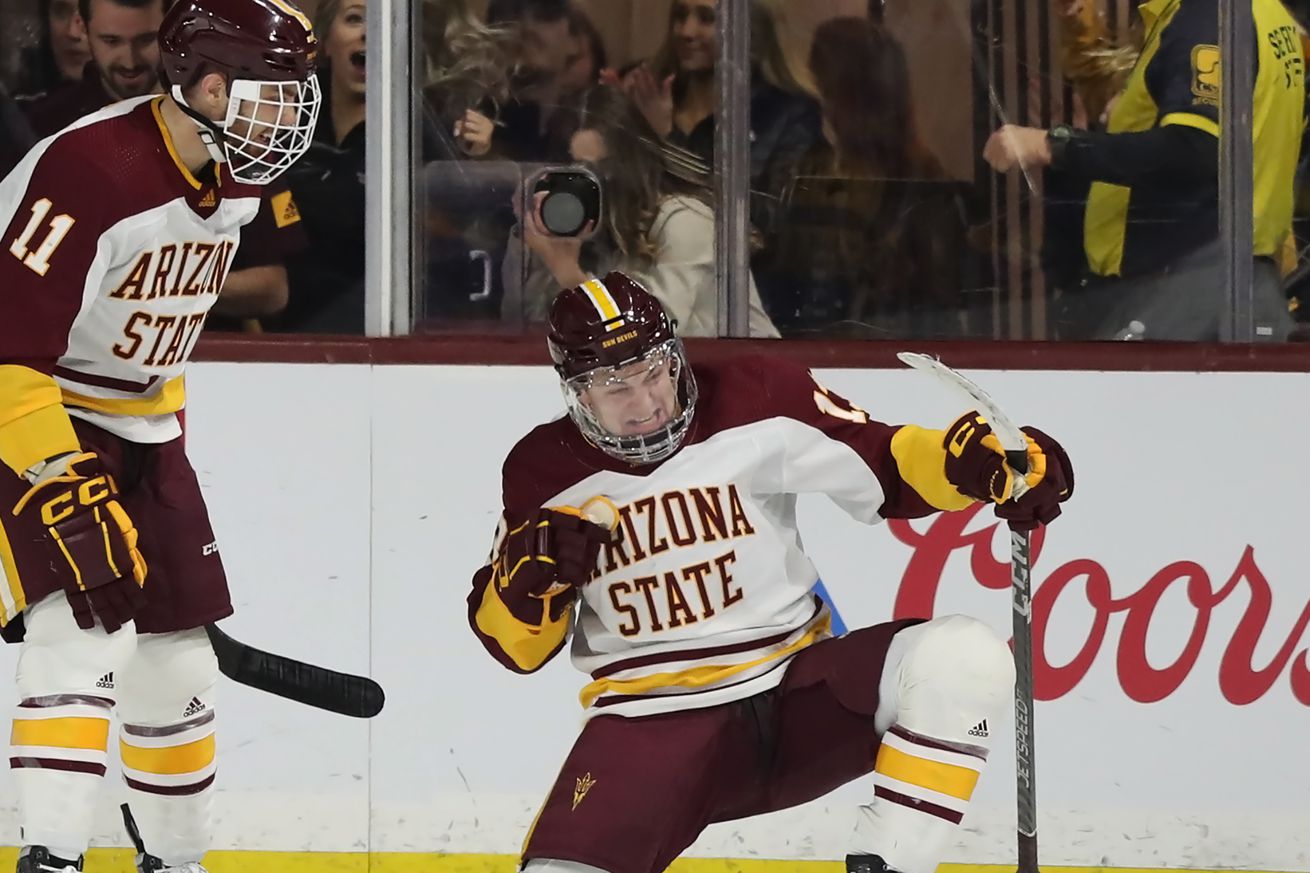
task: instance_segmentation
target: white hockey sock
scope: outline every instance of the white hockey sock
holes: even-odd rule
[[[217,674],[216,660],[203,628],[176,633],[141,635],[136,656],[120,683],[119,714],[122,722],[119,745],[123,777],[128,789],[129,805],[147,851],[171,867],[200,861],[210,846],[212,833],[212,805],[216,767],[214,691]]]
[[[93,815],[106,767],[111,701],[88,696],[64,694],[29,698],[21,701],[14,718],[11,736],[10,764],[18,795],[22,844],[46,846],[52,854],[72,861],[84,854],[91,836]]]
[[[213,784],[215,776],[214,711],[206,710],[191,718],[171,725],[145,725],[123,724],[120,733],[120,749],[123,777],[129,791],[129,804],[148,852],[171,866],[200,861],[210,845]]]
[[[890,867],[908,873],[934,873],[964,814],[991,745],[992,726],[1003,718],[1012,700],[1015,667],[1008,646],[983,623],[963,616],[945,616],[902,631],[892,640],[880,684],[880,703],[874,726],[884,732],[875,765],[873,802],[860,807],[853,852],[879,855]]]
[[[24,845],[42,845],[58,857],[73,861],[85,852],[93,829],[93,815],[105,771],[111,714],[115,701],[115,673],[132,657],[137,641],[132,623],[109,635],[100,627],[79,629],[64,594],[52,594],[25,609],[26,636],[20,647],[15,682],[19,700],[12,725],[10,763],[18,798],[21,839]]]

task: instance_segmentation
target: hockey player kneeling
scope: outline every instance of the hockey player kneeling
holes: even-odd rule
[[[551,311],[548,340],[570,415],[534,429],[513,448],[503,467],[503,514],[490,559],[476,574],[468,601],[471,627],[490,653],[510,670],[529,673],[552,659],[572,633],[571,658],[591,679],[580,695],[588,719],[524,844],[525,871],[661,872],[710,824],[800,805],[873,770],[875,795],[861,810],[847,871],[932,873],[961,820],[992,743],[985,725],[1004,717],[1012,701],[1015,668],[1007,644],[980,621],[960,615],[879,624],[832,639],[829,611],[813,592],[818,573],[800,548],[795,495],[821,491],[859,521],[919,517],[987,501],[1015,528],[1052,522],[1074,488],[1070,461],[1055,440],[1030,428],[1028,492],[1012,500],[1013,477],[987,424],[971,413],[944,431],[883,424],[815,382],[805,369],[778,359],[755,359],[693,369],[658,301],[626,275],[613,273],[560,294]]]

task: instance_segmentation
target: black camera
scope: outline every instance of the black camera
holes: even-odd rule
[[[547,231],[557,237],[579,237],[590,222],[593,230],[600,225],[602,205],[601,185],[599,179],[585,167],[547,168],[534,175],[525,187],[530,193],[530,202],[539,194],[545,194],[540,200],[540,214],[542,223]]]

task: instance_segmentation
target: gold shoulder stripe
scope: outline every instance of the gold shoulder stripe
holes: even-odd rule
[[[152,114],[161,134],[165,146],[170,157],[185,180],[197,191],[201,188],[202,184],[182,161],[176,149],[170,132],[162,116],[161,107],[164,99],[162,95],[151,102]]]

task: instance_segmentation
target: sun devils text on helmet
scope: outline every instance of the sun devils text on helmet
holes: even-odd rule
[[[659,301],[634,280],[621,272],[612,272],[600,280],[594,279],[560,294],[553,303],[549,319],[548,348],[561,379],[568,414],[588,441],[613,457],[634,464],[659,462],[676,452],[690,429],[697,397],[695,378],[686,362],[685,351]],[[637,412],[609,412],[624,403],[647,403]],[[626,420],[644,415],[649,417],[629,424]]]

